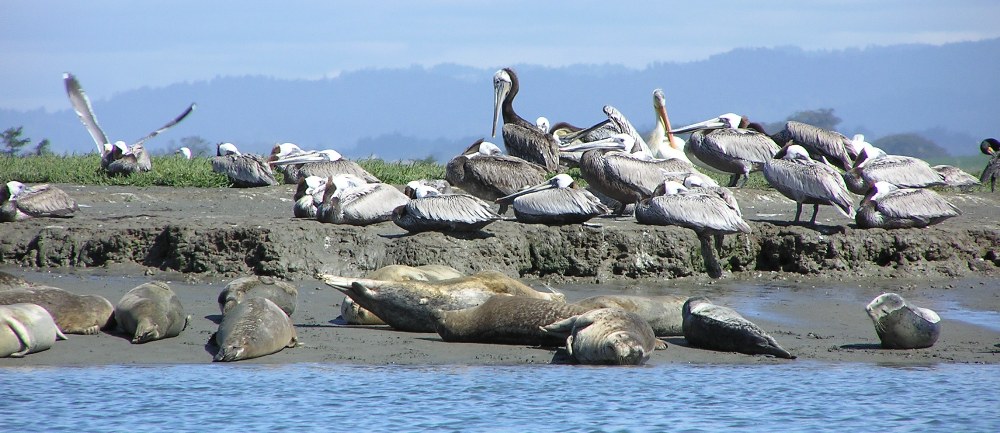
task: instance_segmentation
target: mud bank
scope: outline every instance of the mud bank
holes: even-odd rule
[[[291,218],[291,186],[280,186],[245,190],[150,187],[141,188],[59,185],[81,203],[80,213],[70,220],[43,219],[0,225],[0,264],[36,268],[74,267],[87,268],[120,264],[144,266],[150,270],[226,275],[252,273],[302,279],[318,272],[357,276],[387,264],[448,264],[464,272],[494,269],[512,275],[553,280],[606,281],[617,279],[673,278],[704,274],[704,266],[696,236],[686,228],[642,226],[628,218],[594,220],[600,227],[574,226],[550,227],[503,221],[492,224],[480,233],[460,234],[427,233],[408,235],[390,222],[368,227],[339,226]],[[829,208],[821,208],[818,227],[790,224],[796,206],[773,191],[743,190],[736,193],[754,232],[747,236],[728,236],[719,260],[726,270],[736,274],[779,272],[855,280],[864,277],[949,277],[996,274],[1000,267],[1000,195],[944,193],[964,213],[960,216],[928,229],[882,230],[855,230],[853,222]]]

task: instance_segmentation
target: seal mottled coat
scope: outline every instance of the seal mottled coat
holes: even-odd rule
[[[894,293],[886,293],[877,297],[866,306],[866,310],[873,322],[878,336],[883,347],[889,349],[911,349],[931,347],[938,339],[940,332],[940,316],[930,309],[909,305],[902,296]]]
[[[542,327],[545,331],[565,338],[566,350],[576,361],[582,364],[613,365],[641,365],[647,361],[655,349],[666,349],[666,343],[656,338],[650,325],[637,314],[616,308],[601,308],[568,318]]]
[[[758,326],[743,317],[733,309],[713,304],[705,297],[692,297],[685,302],[682,310],[683,318],[683,332],[685,339],[691,346],[720,351],[735,352],[752,355],[761,354],[790,359],[796,358],[778,344],[776,340]]]
[[[681,312],[684,303],[688,297],[672,295],[653,296],[649,297],[624,295],[603,295],[586,298],[573,303],[590,309],[605,308],[618,308],[638,314],[649,324],[657,336],[672,336],[683,335],[683,318]]]
[[[0,305],[7,305],[17,303],[32,303],[40,305],[50,313],[63,333],[70,334],[87,334],[92,335],[107,327],[113,320],[114,307],[106,298],[96,295],[78,295],[59,288],[44,286],[31,286],[26,288],[0,291]]]
[[[137,344],[178,336],[187,326],[191,316],[185,316],[185,310],[176,294],[172,291],[166,283],[155,281],[140,285],[132,289],[124,295],[115,307],[115,319],[119,331],[132,337],[130,342]]]
[[[66,339],[65,335],[61,332],[49,312],[37,304],[25,303],[0,306],[0,357],[22,357],[28,354],[43,351],[52,347],[56,340]]]
[[[265,298],[251,297],[238,304],[224,315],[218,330],[212,337],[219,349],[212,361],[236,361],[268,355],[279,351],[286,347],[295,347],[298,343],[296,332],[290,319],[275,303]]]
[[[498,295],[490,298],[481,305],[467,309],[448,311],[437,310],[433,313],[437,321],[435,329],[445,342],[469,342],[557,347],[565,344],[565,337],[545,332],[540,327],[586,312],[588,308],[559,301],[513,296]]]
[[[438,281],[461,277],[465,275],[451,267],[443,265],[423,265],[414,267],[405,265],[388,265],[371,272],[366,276],[367,279],[393,281]],[[373,313],[365,309],[352,300],[349,296],[345,296],[341,304],[341,317],[347,324],[356,325],[385,325],[385,322]]]
[[[296,309],[298,292],[296,287],[290,283],[268,276],[248,276],[233,280],[219,293],[218,300],[220,311],[224,314],[246,298],[255,297],[263,297],[269,299],[277,305],[290,317]]]

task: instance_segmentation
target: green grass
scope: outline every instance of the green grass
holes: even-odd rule
[[[405,184],[410,181],[420,179],[444,179],[445,175],[445,166],[440,164],[426,161],[417,161],[404,163],[398,162],[387,162],[380,159],[361,159],[355,161],[363,168],[378,178],[385,183],[398,185]]]

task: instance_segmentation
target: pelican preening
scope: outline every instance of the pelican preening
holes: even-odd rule
[[[926,162],[917,158],[898,155],[888,155],[883,151],[865,142],[852,169],[843,174],[843,179],[851,192],[861,195],[866,194],[876,182],[884,181],[902,188],[922,188],[932,186],[940,186],[945,184],[944,176],[936,171]]]
[[[549,172],[557,171],[559,163],[559,141],[550,133],[541,131],[538,127],[519,116],[514,110],[512,103],[519,89],[519,83],[516,75],[512,69],[505,68],[496,72],[494,76],[494,108],[492,136],[496,136],[496,126],[502,113],[503,122],[502,135],[508,154],[542,166]]]
[[[648,146],[654,157],[660,159],[668,159],[675,158],[692,163],[684,151],[685,145],[685,141],[671,132],[671,127],[665,104],[665,96],[662,89],[655,89],[653,93],[653,106],[656,119],[656,124],[646,140]]]
[[[852,166],[860,149],[855,146],[855,142],[839,132],[828,130],[804,123],[793,121],[787,121],[783,130],[771,136],[777,145],[782,147],[788,144],[797,144],[806,149],[812,159],[819,161],[823,158],[841,170],[848,171]]]
[[[988,162],[981,175],[980,180],[983,184],[989,183],[991,192],[995,192],[995,186],[996,182],[1000,176],[1000,141],[994,138],[987,138],[981,142],[980,147],[982,154],[991,155],[992,159]]]
[[[856,222],[859,228],[884,228],[888,229],[899,228],[922,227],[939,223],[949,218],[960,215],[961,211],[934,191],[927,189],[900,188],[883,180],[875,183],[866,197],[862,200],[856,216]]]
[[[341,174],[327,179],[323,199],[317,210],[316,217],[318,221],[325,223],[343,224],[363,226],[391,220],[395,209],[407,204],[411,200],[394,186],[382,183],[366,183],[364,179],[350,174]]]
[[[814,224],[820,205],[831,205],[850,218],[854,218],[855,214],[852,198],[849,194],[843,178],[834,168],[827,164],[812,160],[806,150],[798,145],[788,145],[783,149],[784,155],[780,158],[774,158],[764,165],[763,174],[771,186],[787,197],[795,201],[797,205],[795,222],[799,221],[803,204],[814,204],[814,211],[809,224]]]
[[[293,208],[293,215],[297,218],[316,218],[317,214],[317,209],[323,201],[324,194],[326,190],[327,183],[327,179],[316,176],[311,176],[300,179],[297,185],[296,191],[293,196],[294,203]]]
[[[296,151],[292,150],[280,157],[281,152],[276,153],[273,148],[269,164],[288,170],[295,170],[296,175],[295,182],[300,177],[317,176],[327,178],[336,176],[340,174],[349,174],[360,177],[369,183],[377,183],[381,181],[354,162],[343,158],[339,152],[329,149],[317,151]]]
[[[63,218],[72,217],[79,208],[75,200],[63,191],[47,184],[42,184],[31,187],[17,181],[11,181],[6,183],[0,191],[0,222],[14,222],[39,217],[59,217]]]
[[[686,149],[699,161],[709,167],[722,172],[731,174],[730,187],[745,185],[749,173],[762,170],[764,165],[781,149],[770,137],[757,129],[744,117],[731,113],[727,113],[712,119],[675,129],[673,133],[693,132],[686,145]]]
[[[88,97],[75,77],[69,73],[64,73],[64,82],[69,99],[74,110],[92,137],[102,158],[102,169],[111,174],[130,174],[135,172],[151,170],[151,162],[148,154],[144,148],[143,143],[172,127],[188,116],[197,106],[193,103],[177,117],[163,126],[140,139],[130,146],[123,141],[117,141],[112,144],[99,125]]]
[[[449,161],[446,167],[446,178],[449,183],[480,199],[492,202],[498,198],[503,197],[544,181],[546,177],[545,168],[516,157],[503,155],[495,144],[480,139],[471,145],[465,152]],[[502,202],[499,214],[505,214],[508,205]]]
[[[426,231],[477,231],[489,224],[500,219],[499,215],[492,211],[489,204],[473,196],[461,194],[440,194],[436,189],[420,184],[411,182],[408,186],[408,190],[412,191],[411,199],[407,204],[397,207],[393,212],[392,220],[398,226],[412,233]]]
[[[217,144],[217,156],[213,157],[211,161],[213,171],[227,176],[234,187],[240,188],[270,186],[278,184],[270,167],[262,156],[254,154],[242,154],[234,144],[226,142]]]
[[[527,223],[556,225],[563,224],[574,224],[586,222],[596,216],[605,214],[609,212],[609,208],[601,203],[594,195],[585,190],[577,188],[572,178],[566,174],[558,174],[547,181],[495,200],[497,203],[513,205],[515,216],[519,222]]]

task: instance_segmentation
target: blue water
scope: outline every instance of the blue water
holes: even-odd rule
[[[105,366],[93,367],[21,367],[0,369],[0,431],[102,432],[117,431],[407,431],[431,429],[449,431],[901,431],[1000,431],[1000,365],[973,365],[885,366],[872,364],[796,362],[773,365],[670,365],[629,368],[566,366],[347,366],[338,364]]]

